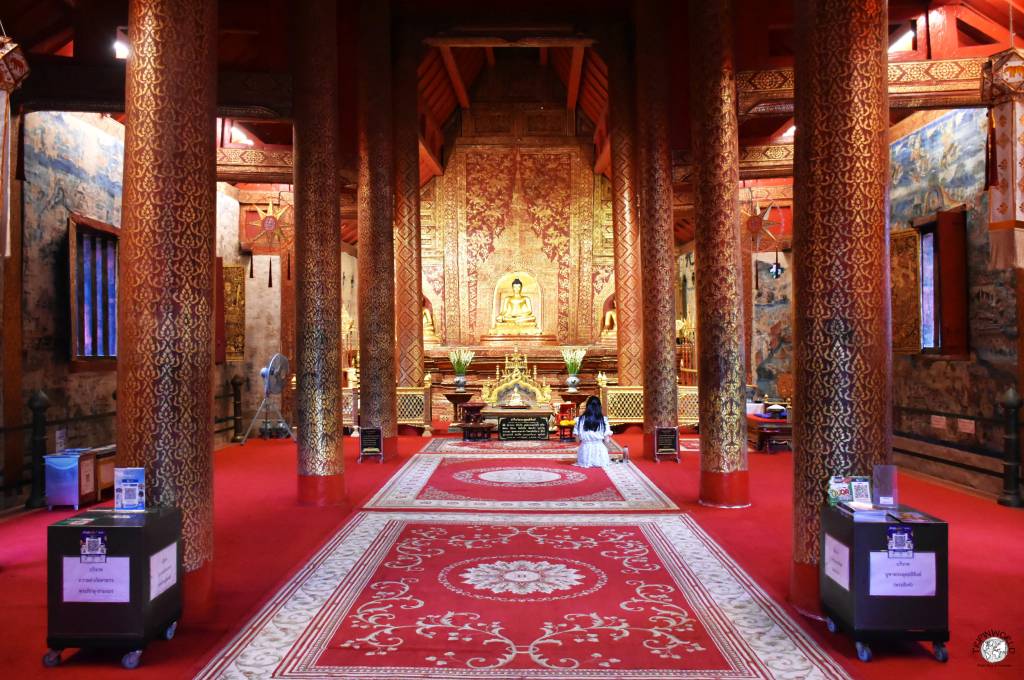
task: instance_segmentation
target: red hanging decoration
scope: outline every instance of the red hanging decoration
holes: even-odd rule
[[[272,260],[271,258],[268,258],[268,288],[273,288]]]
[[[250,258],[249,277],[250,279],[254,278],[254,267],[253,262],[254,258],[252,254],[250,254]]]
[[[286,259],[287,267],[287,280],[291,281],[291,277],[290,254],[290,249],[287,253],[287,261]]]

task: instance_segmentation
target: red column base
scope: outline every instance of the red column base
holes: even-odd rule
[[[621,428],[618,433],[621,434],[643,434],[643,429],[642,425],[636,424],[625,424],[617,427]]]
[[[213,583],[213,567],[212,560],[206,562],[198,569],[185,573],[182,584],[183,606],[182,622],[189,623],[204,622],[211,618],[214,610]]]
[[[744,508],[750,506],[749,489],[749,476],[747,470],[743,470],[725,473],[702,470],[700,474],[700,486],[699,501],[701,505],[723,508]]]
[[[820,577],[818,565],[793,562],[791,571],[790,588],[788,600],[797,611],[803,615],[818,620],[824,619],[820,604],[819,581]]]
[[[398,425],[397,430],[398,436],[417,436],[421,434],[422,428],[411,425]]]
[[[304,506],[333,506],[346,505],[348,500],[344,476],[342,473],[335,475],[299,475],[297,479],[298,503]]]
[[[398,452],[398,436],[391,436],[389,437],[384,437],[383,444],[383,450],[385,457],[389,457],[396,456]]]

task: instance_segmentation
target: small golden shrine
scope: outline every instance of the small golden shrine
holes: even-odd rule
[[[532,406],[548,406],[551,401],[551,389],[546,381],[538,379],[535,365],[531,374],[527,356],[515,350],[511,355],[505,355],[504,371],[500,365],[495,368],[495,377],[484,382],[481,395],[482,400],[490,406],[506,406],[517,407],[525,405]]]

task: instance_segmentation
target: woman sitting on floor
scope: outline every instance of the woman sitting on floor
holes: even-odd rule
[[[596,397],[590,397],[587,402],[584,414],[578,418],[573,433],[579,444],[576,465],[582,467],[605,467],[611,462],[606,443],[611,437],[611,429],[607,419],[603,415],[600,400]]]

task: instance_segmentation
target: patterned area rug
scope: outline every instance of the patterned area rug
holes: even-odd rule
[[[527,517],[510,514],[392,513],[358,513],[211,661],[197,678],[328,678],[405,680],[415,678],[593,680],[615,677],[639,679],[846,678],[846,674],[689,517],[666,515],[542,515]]]
[[[632,463],[615,463],[605,468],[579,468],[572,464],[573,459],[559,453],[506,455],[482,457],[478,454],[414,455],[364,507],[371,508],[414,509],[574,511],[585,510],[672,510],[678,508]]]
[[[557,440],[535,441],[503,441],[499,440],[479,441],[464,441],[460,439],[448,438],[434,438],[419,453],[465,454],[469,453],[484,454],[550,454],[554,453],[575,457],[577,452],[578,444],[571,442],[561,442]],[[616,441],[609,441],[608,446],[610,454],[622,453],[623,449]]]

